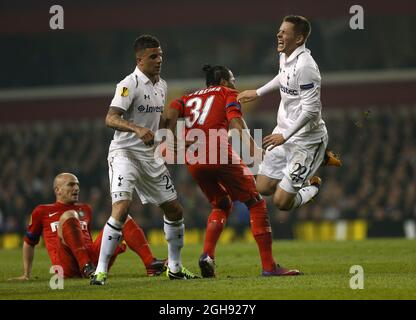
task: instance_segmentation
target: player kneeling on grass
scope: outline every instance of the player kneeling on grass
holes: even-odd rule
[[[32,213],[23,246],[24,275],[9,280],[29,280],[31,276],[35,246],[39,241],[42,233],[48,253],[53,265],[60,265],[63,269],[65,278],[76,277],[90,277],[94,272],[98,260],[102,237],[102,230],[93,242],[90,230],[92,211],[90,205],[78,202],[80,188],[78,178],[70,173],[60,173],[54,180],[54,190],[56,197],[56,203],[37,206]],[[159,260],[153,257],[152,253],[143,231],[130,217],[123,228],[124,240],[131,249],[137,253],[145,265],[148,276],[160,275],[166,268],[166,260]],[[123,242],[117,248],[111,260],[111,265],[119,253],[125,252],[127,245]]]
[[[204,133],[205,141],[197,141],[191,147],[197,147],[201,154],[205,152],[205,157],[196,163],[191,163],[189,156],[190,147],[186,155],[187,166],[189,171],[211,204],[212,210],[208,219],[203,252],[199,260],[202,277],[215,277],[215,266],[214,259],[216,245],[231,210],[233,201],[239,200],[248,206],[250,214],[251,230],[258,247],[262,264],[262,276],[276,276],[299,275],[300,271],[286,269],[275,262],[272,253],[272,232],[265,202],[257,191],[254,178],[247,166],[234,151],[228,140],[228,129],[236,129],[252,154],[261,156],[263,152],[257,145],[249,133],[242,115],[240,103],[238,102],[234,76],[229,69],[223,66],[212,67],[206,64],[203,69],[206,74],[206,81],[207,89],[201,89],[174,101],[166,111],[163,116],[166,127],[174,132],[178,118],[185,118],[186,135],[191,136],[198,131]],[[222,154],[226,154],[226,159],[220,159]]]

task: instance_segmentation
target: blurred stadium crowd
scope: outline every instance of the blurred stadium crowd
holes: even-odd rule
[[[268,206],[274,230],[274,236],[280,238],[293,238],[293,224],[300,221],[329,221],[363,218],[369,221],[368,236],[403,236],[403,221],[416,218],[415,189],[416,148],[414,143],[416,111],[413,107],[371,110],[334,110],[323,113],[330,133],[330,146],[343,157],[344,166],[340,168],[324,167],[320,170],[324,183],[318,200],[293,212],[278,211],[270,202]],[[0,127],[0,140],[2,144],[0,157],[0,232],[23,232],[31,212],[37,204],[54,202],[52,182],[55,175],[63,171],[76,173],[81,183],[81,200],[91,204],[94,212],[94,229],[101,229],[111,209],[109,194],[106,156],[109,143],[112,137],[112,131],[104,126],[103,119],[81,121],[42,122],[23,125],[5,125]],[[170,168],[181,202],[184,207],[187,228],[204,228],[210,209],[208,203],[188,173],[184,165],[175,165]],[[161,214],[158,208],[150,205],[143,206],[137,199],[130,212],[146,230],[161,227]],[[249,225],[248,212],[243,204],[236,203],[228,224],[241,231]],[[252,115],[247,118],[250,128],[262,128],[265,136],[275,125],[274,115],[256,118]]]
[[[134,39],[142,32],[152,33],[160,39],[164,55],[163,76],[168,79],[200,77],[202,64],[213,63],[225,65],[231,68],[237,76],[259,74],[273,74],[277,67],[276,40],[277,22],[251,21],[243,24],[221,25],[180,26],[173,28],[164,26],[160,27],[118,31],[114,30],[82,32],[49,33],[9,36],[6,42],[0,43],[3,58],[0,62],[0,66],[4,76],[0,78],[0,87],[12,87],[92,83],[113,82],[122,75],[131,73],[134,62],[132,46]],[[416,20],[412,17],[389,17],[389,23],[382,17],[367,17],[365,30],[351,34],[346,17],[336,17],[329,19],[312,20],[312,31],[308,46],[322,71],[347,70],[371,70],[385,68],[403,68],[416,67],[416,39],[413,35],[416,31]],[[396,41],[393,48],[387,38],[394,39],[398,34],[407,41]],[[31,54],[27,54],[26,47],[31,47]],[[8,63],[19,60],[18,64]]]

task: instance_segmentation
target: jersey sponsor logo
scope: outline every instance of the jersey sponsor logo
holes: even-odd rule
[[[164,107],[162,106],[153,106],[145,105],[147,106],[141,105],[136,109],[140,112],[152,113],[155,112],[163,112]]]
[[[50,223],[50,225],[52,232],[56,232],[58,228],[59,222],[57,221],[55,222]]]
[[[121,96],[123,97],[127,97],[129,93],[128,89],[127,87],[123,87],[121,91]]]
[[[56,212],[49,214],[49,217],[51,217],[59,213],[60,212]]]
[[[294,89],[290,89],[286,87],[282,86],[281,85],[280,89],[282,92],[287,94],[295,96],[296,95],[298,95],[298,91]]]
[[[56,232],[57,231],[59,226],[59,222],[58,221],[50,223],[51,230],[52,232]],[[79,221],[80,225],[82,230],[88,230],[88,223],[85,221]]]
[[[84,230],[88,230],[88,223],[84,221],[80,221],[81,229]]]

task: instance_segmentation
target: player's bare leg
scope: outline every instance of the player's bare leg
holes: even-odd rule
[[[93,278],[90,283],[93,285],[104,285],[107,278],[108,266],[111,258],[114,254],[115,250],[117,246],[120,242],[122,238],[122,231],[124,223],[126,220],[128,215],[128,211],[132,200],[121,200],[112,204],[112,213],[104,228],[100,251],[99,259],[96,271]]]
[[[310,202],[318,193],[322,182],[320,178],[314,175],[309,181],[309,185],[302,188],[296,193],[292,193],[285,190],[279,185],[276,191],[273,196],[273,203],[281,210],[288,211],[299,207],[305,204]]]
[[[84,240],[79,220],[78,213],[74,210],[68,210],[62,214],[59,220],[58,232],[58,236],[63,244],[69,248],[75,257],[78,263],[80,272],[83,276],[87,278],[91,276],[94,272],[96,267],[92,262],[88,251],[84,244]]]
[[[177,199],[160,204],[160,208],[164,211],[164,231],[166,239],[168,243],[168,260],[167,275],[171,280],[180,279],[194,279],[198,277],[183,267],[181,259],[181,252],[184,242],[184,232],[183,213],[183,209]]]
[[[256,180],[256,188],[259,193],[264,196],[269,196],[274,194],[276,190],[277,186],[280,181],[280,180],[273,179],[264,175],[258,174]]]

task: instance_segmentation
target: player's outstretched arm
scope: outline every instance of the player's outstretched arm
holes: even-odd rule
[[[24,273],[22,276],[8,279],[10,281],[19,281],[30,280],[31,276],[33,262],[34,258],[35,248],[34,246],[27,244],[24,240],[23,245],[23,259]]]
[[[280,87],[279,79],[279,75],[278,75],[270,81],[268,83],[261,87],[256,90],[246,90],[242,92],[237,96],[237,100],[241,103],[253,101],[257,99],[259,97],[279,89]]]
[[[258,98],[257,91],[254,89],[250,90],[246,90],[238,94],[237,99],[238,102],[243,103],[253,101],[257,99]]]

